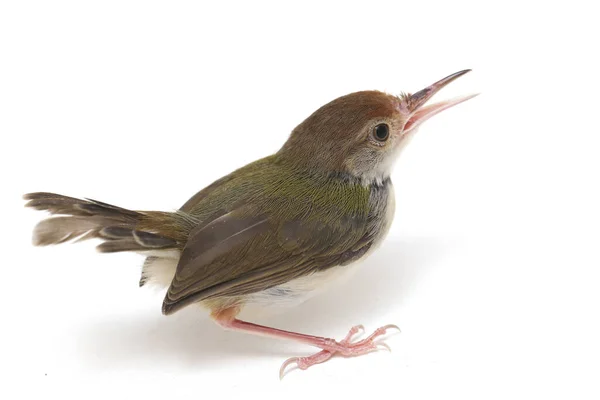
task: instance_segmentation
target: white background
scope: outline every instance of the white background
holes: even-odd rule
[[[537,2],[412,1],[285,5],[256,2],[203,5],[199,2],[115,1],[2,2],[0,9],[0,113],[2,189],[2,338],[0,398],[226,398],[234,393],[249,398],[388,396],[395,398],[599,398],[600,224],[599,163],[597,14],[584,2]],[[475,92],[482,95],[428,121],[405,152],[393,175],[397,197],[397,215],[388,240],[350,281],[288,313],[258,321],[287,329],[340,338],[352,324],[362,323],[370,330],[387,323],[398,323],[404,331],[387,339],[393,350],[351,359],[338,358],[305,371],[293,370],[280,383],[277,370],[286,357],[311,354],[313,347],[222,331],[194,306],[168,318],[160,315],[162,293],[138,289],[139,255],[96,255],[92,242],[39,249],[30,246],[31,229],[45,215],[22,208],[21,194],[32,191],[49,191],[92,198],[136,209],[174,210],[201,188],[239,166],[278,150],[292,128],[318,107],[336,97],[356,90],[415,91],[465,67],[474,70],[437,95],[437,99]]]

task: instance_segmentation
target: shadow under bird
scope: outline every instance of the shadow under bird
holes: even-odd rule
[[[215,322],[226,329],[297,341],[322,349],[312,356],[289,358],[280,369],[281,377],[289,364],[296,364],[301,370],[326,361],[334,355],[357,356],[376,350],[382,343],[376,340],[396,325],[384,325],[363,340],[352,340],[363,326],[353,327],[342,341],[282,330],[250,323],[236,317],[245,306],[267,307],[281,304],[291,306],[301,303],[347,273],[382,242],[390,227],[394,214],[394,192],[390,177],[395,160],[422,123],[437,113],[474,97],[470,95],[429,105],[424,104],[445,85],[470,71],[464,70],[451,75],[416,93],[396,96],[377,91],[361,91],[342,96],[321,107],[294,129],[285,144],[277,153],[249,164],[216,181],[196,194],[175,212],[129,210],[90,199],[84,200],[51,193],[32,193],[25,195],[27,206],[57,215],[39,222],[34,231],[33,244],[38,245],[58,244],[74,239],[101,239],[98,250],[105,253],[129,251],[146,255],[139,286],[153,283],[168,288],[161,310],[167,316],[191,304],[199,304],[208,309]]]

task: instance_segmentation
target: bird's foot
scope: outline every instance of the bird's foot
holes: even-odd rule
[[[358,356],[382,349],[391,351],[390,347],[386,344],[382,342],[375,342],[375,339],[386,334],[388,330],[393,329],[401,330],[398,326],[390,324],[377,329],[365,339],[354,342],[352,340],[357,333],[364,330],[364,326],[360,325],[352,327],[344,339],[338,342],[334,340],[322,346],[323,350],[310,356],[304,357],[296,357],[290,358],[283,363],[280,369],[280,380],[285,374],[286,368],[292,364],[296,364],[297,368],[304,370],[316,364],[322,363],[328,360],[335,354],[339,354],[345,357],[349,357]]]

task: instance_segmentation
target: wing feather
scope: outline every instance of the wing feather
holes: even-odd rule
[[[347,262],[351,258],[359,257],[368,249],[370,242],[364,242],[356,251],[355,246],[364,238],[364,221],[353,224],[344,224],[326,225],[322,223],[299,223],[293,221],[277,225],[265,217],[243,217],[244,211],[234,211],[216,219],[212,222],[192,233],[181,257],[175,276],[163,304],[163,313],[169,314],[191,303],[217,297],[233,297],[261,291],[287,282],[295,278]]]

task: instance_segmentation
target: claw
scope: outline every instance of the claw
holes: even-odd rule
[[[389,345],[384,342],[379,342],[377,343],[376,344],[376,349],[379,350],[386,350],[391,353],[392,351]]]
[[[341,342],[344,343],[351,343],[352,339],[358,334],[364,333],[365,331],[365,327],[361,324],[355,326],[351,328],[347,335]]]
[[[397,325],[393,324],[387,324],[389,325],[385,325],[382,329],[385,331],[389,329],[395,329],[399,331],[397,332],[401,332],[401,330]]]
[[[280,368],[279,375],[280,380],[282,380],[285,375],[286,369],[288,366],[294,363],[296,364],[296,368],[299,368],[299,357],[293,357],[288,359],[282,364]]]

